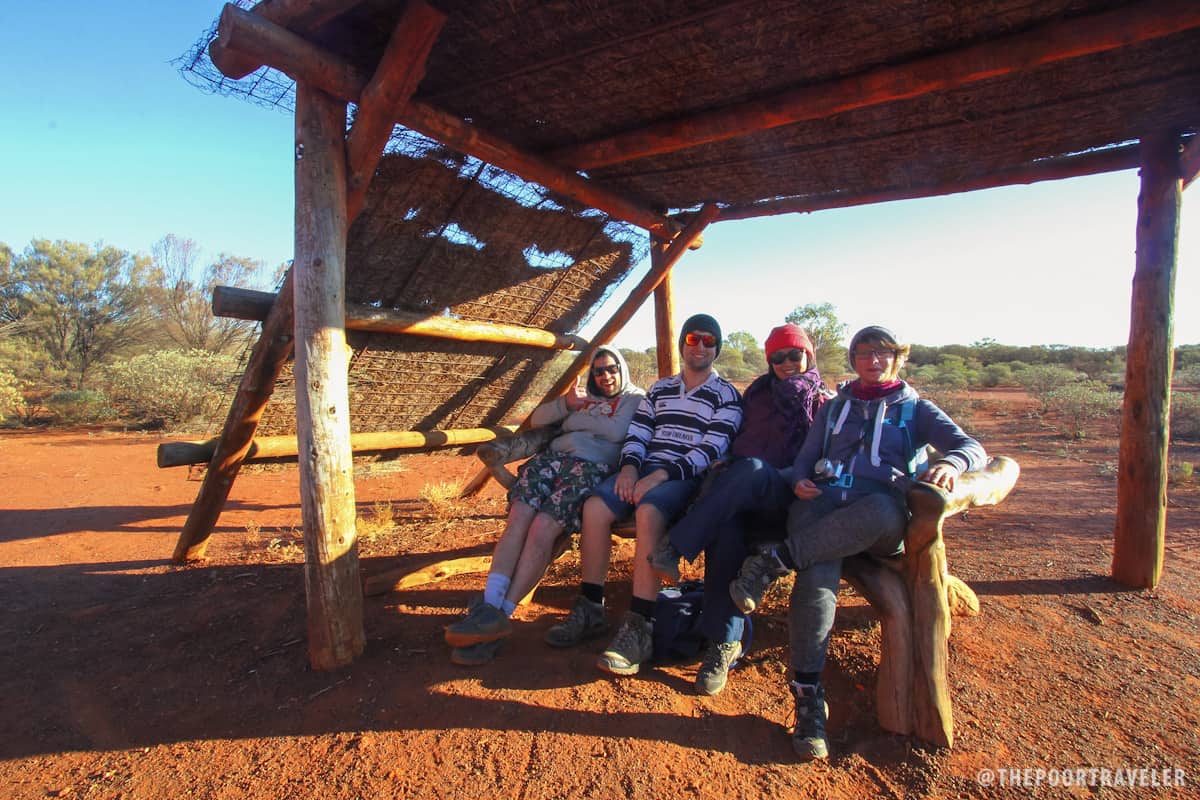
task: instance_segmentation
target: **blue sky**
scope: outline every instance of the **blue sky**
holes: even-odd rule
[[[0,240],[19,252],[34,238],[100,242],[143,253],[168,232],[195,240],[210,257],[222,252],[263,260],[271,271],[292,252],[291,115],[207,94],[186,83],[171,65],[219,14],[221,2],[125,2],[117,4],[69,1],[50,4],[6,3],[0,15]],[[727,331],[747,330],[760,339],[792,309],[809,302],[832,302],[851,329],[872,323],[887,324],[911,341],[927,344],[966,343],[989,337],[1005,343],[1107,346],[1127,343],[1138,180],[1131,172],[867,207],[713,225],[701,249],[686,255],[675,270],[676,309],[680,319],[700,310],[716,315]],[[1175,343],[1200,343],[1200,188],[1184,192],[1175,310]],[[649,303],[618,338],[617,345],[640,348],[654,343]],[[594,329],[626,294],[630,281],[594,319]]]

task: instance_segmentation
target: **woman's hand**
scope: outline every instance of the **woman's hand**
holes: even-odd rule
[[[651,490],[660,484],[668,481],[668,475],[666,471],[662,469],[656,469],[636,482],[633,491],[633,498],[632,502],[636,504]]]
[[[946,463],[940,462],[935,464],[918,476],[918,480],[936,485],[948,491],[953,491],[959,473],[957,468]]]
[[[616,479],[614,486],[614,490],[618,498],[627,503],[634,503],[634,489],[635,485],[638,481],[638,469],[630,464],[622,467]]]
[[[819,496],[821,492],[819,487],[810,479],[802,479],[797,481],[794,487],[794,493],[798,499],[809,500]]]

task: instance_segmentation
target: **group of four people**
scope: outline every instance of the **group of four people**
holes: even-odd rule
[[[511,632],[512,610],[540,581],[560,536],[580,530],[581,586],[569,615],[545,633],[547,644],[567,648],[610,632],[604,596],[613,523],[633,516],[636,532],[632,596],[622,624],[597,661],[599,669],[619,675],[634,675],[652,657],[655,604],[661,580],[679,581],[679,563],[705,554],[701,629],[708,643],[695,681],[698,693],[712,695],[724,689],[730,667],[741,655],[746,621],[774,580],[795,573],[788,618],[795,713],[794,749],[803,759],[827,758],[826,707],[820,678],[832,629],[843,558],[862,553],[888,557],[902,552],[907,513],[904,489],[915,478],[952,490],[958,474],[984,465],[984,449],[939,409],[897,377],[910,351],[888,329],[873,325],[854,334],[847,354],[855,376],[829,400],[818,371],[813,345],[801,327],[789,324],[772,329],[764,345],[769,369],[741,393],[713,369],[723,341],[719,323],[709,315],[699,313],[685,321],[679,339],[681,372],[658,381],[646,393],[631,384],[626,363],[615,348],[597,348],[586,385],[536,409],[533,425],[561,424],[562,433],[522,466],[509,492],[508,523],[495,549],[484,593],[444,634],[456,664],[488,663]],[[926,444],[939,453],[933,464],[918,463]]]

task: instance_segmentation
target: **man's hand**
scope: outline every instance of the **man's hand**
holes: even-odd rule
[[[633,503],[639,503],[644,496],[651,490],[660,484],[668,481],[668,475],[666,471],[662,469],[656,469],[636,482],[633,491]]]
[[[815,498],[821,494],[820,488],[810,479],[800,479],[794,486],[794,493],[798,499],[809,500]]]
[[[626,465],[621,468],[615,481],[614,490],[618,498],[628,503],[634,503],[634,489],[635,485],[638,481],[638,472],[637,468],[631,465]]]
[[[578,411],[585,406],[587,396],[586,385],[582,384],[582,378],[576,380],[574,385],[564,396],[566,406],[570,412]]]

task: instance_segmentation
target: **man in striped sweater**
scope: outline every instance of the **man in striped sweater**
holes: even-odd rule
[[[582,597],[566,620],[547,631],[547,642],[564,647],[603,633],[608,628],[604,618],[603,585],[608,570],[612,524],[633,514],[636,526],[633,589],[630,610],[616,636],[597,662],[599,669],[621,675],[635,674],[652,653],[652,619],[660,580],[648,560],[672,519],[684,512],[706,469],[725,456],[742,420],[741,398],[735,387],[717,374],[712,365],[721,348],[721,329],[715,318],[699,313],[686,321],[680,333],[681,373],[655,382],[641,403],[626,434],[617,473],[598,485],[583,507],[581,537]]]

